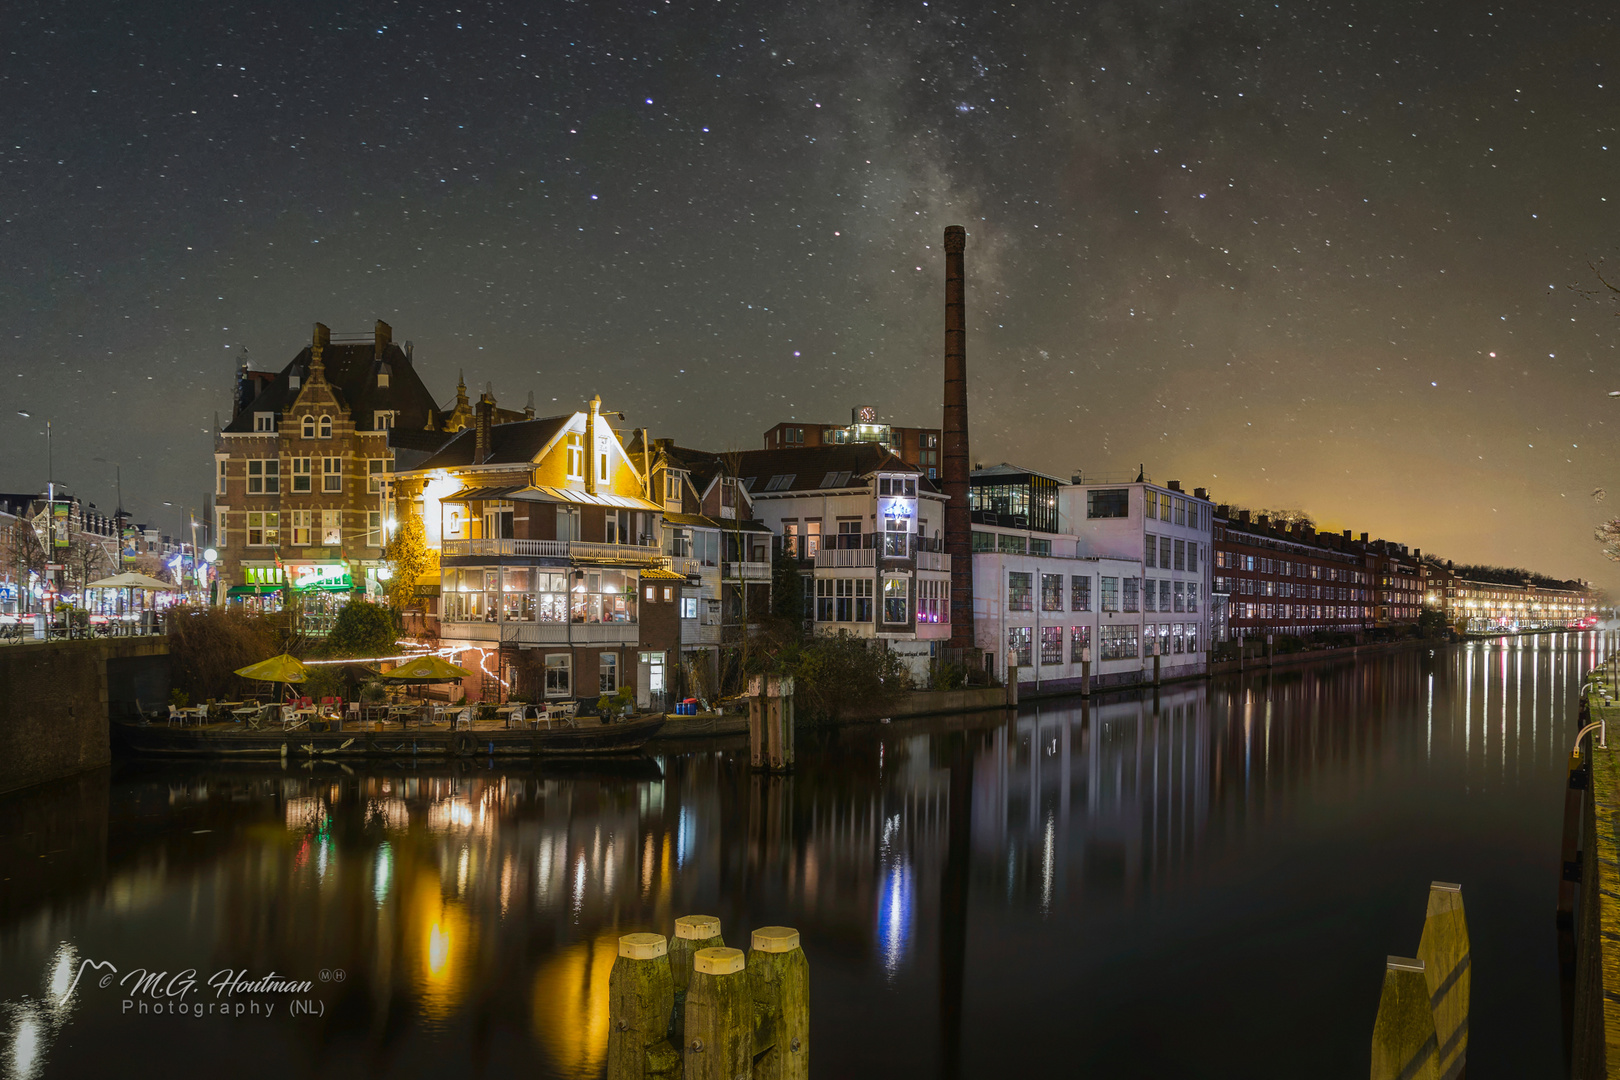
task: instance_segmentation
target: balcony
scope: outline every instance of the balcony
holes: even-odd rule
[[[722,639],[721,634],[722,626],[694,623],[690,620],[684,620],[682,624],[682,634],[681,639],[683,645],[711,644],[719,644]]]
[[[916,554],[916,565],[919,570],[925,570],[949,572],[951,568],[951,556],[944,553],[919,550]]]
[[[475,539],[471,540],[444,540],[442,550],[443,557],[486,556],[499,557],[503,556],[564,559],[578,563],[648,566],[660,565],[665,559],[657,545],[614,544],[561,540],[505,539]]]
[[[859,548],[834,548],[822,547],[816,552],[815,563],[816,568],[873,568],[876,564],[876,549],[867,547]]]
[[[771,565],[767,562],[725,562],[723,566],[723,579],[731,581],[768,581],[771,577]]]
[[[449,621],[441,623],[441,637],[451,640],[467,640],[524,645],[590,645],[597,644],[634,645],[639,642],[640,627],[638,623],[545,623],[523,622],[460,622]]]

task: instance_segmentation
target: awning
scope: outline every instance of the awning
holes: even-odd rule
[[[656,567],[642,570],[639,575],[642,580],[677,581],[687,581],[686,576],[668,569]]]
[[[659,511],[663,509],[661,505],[639,497],[611,494],[591,494],[582,490],[537,486],[514,491],[510,496],[513,500],[548,503],[590,505],[614,508]]]
[[[514,493],[522,490],[520,486],[504,486],[502,487],[470,487],[464,488],[448,496],[443,497],[440,501],[458,503],[493,500],[504,500],[512,497]]]
[[[227,597],[236,597],[254,595],[266,595],[280,592],[283,586],[267,584],[263,585],[239,585],[231,586],[227,591]]]

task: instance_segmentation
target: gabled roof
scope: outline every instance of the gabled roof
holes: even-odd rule
[[[741,477],[753,498],[865,486],[868,478],[879,470],[918,474],[919,492],[938,493],[937,486],[912,465],[881,445],[873,443],[853,443],[822,446],[746,451],[739,455],[738,468]]]
[[[489,458],[477,464],[488,466],[530,464],[578,414],[493,425],[490,430],[492,446]],[[470,467],[475,464],[476,430],[466,429],[458,433],[429,458],[414,468],[417,470]]]
[[[375,431],[375,412],[395,411],[395,427],[418,429],[440,424],[441,414],[403,348],[391,342],[383,348],[381,361],[389,366],[389,386],[378,387],[375,371],[378,358],[373,340],[368,342],[327,344],[323,351],[324,376],[359,431]],[[307,386],[312,347],[306,345],[222,430],[227,433],[252,433],[255,413],[273,412],[280,416],[293,406],[302,390],[291,388],[289,376],[298,373],[301,386]]]

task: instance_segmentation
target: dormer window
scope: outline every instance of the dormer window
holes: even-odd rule
[[[315,438],[316,432],[316,421],[313,416],[307,415],[302,418],[301,425],[301,437],[305,439],[311,439]]]
[[[382,364],[378,367],[376,376],[378,389],[384,389],[389,388],[391,373],[388,364]]]
[[[319,430],[320,438],[324,439],[328,439],[332,438],[333,432],[333,424],[331,416],[321,416],[319,422]]]
[[[254,413],[254,431],[261,433],[272,432],[276,431],[275,422],[275,414],[271,412]]]
[[[297,373],[290,373],[288,379],[289,390],[296,390],[300,389],[301,383],[301,375]]]
[[[379,410],[374,413],[374,428],[377,430],[388,430],[393,428],[396,412],[392,410]]]

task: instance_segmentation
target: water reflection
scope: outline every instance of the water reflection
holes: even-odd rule
[[[722,744],[629,766],[578,770],[329,765],[142,766],[5,801],[7,861],[32,875],[0,895],[0,1021],[8,1076],[79,1075],[148,1053],[184,1065],[242,1059],[295,1076],[342,1061],[368,1072],[511,1071],[568,1078],[599,1075],[607,1040],[606,989],[618,935],[698,911],[720,915],[734,943],[752,924],[797,924],[814,951],[819,1066],[832,1075],[979,1075],[1004,1066],[1215,1075],[1199,1046],[1239,1060],[1271,1060],[1232,1015],[1276,1015],[1304,1052],[1353,1062],[1365,1049],[1364,966],[1407,944],[1394,920],[1432,878],[1454,877],[1501,909],[1480,923],[1547,943],[1547,994],[1557,1000],[1545,883],[1523,869],[1557,859],[1558,779],[1581,673],[1599,660],[1597,636],[1562,635],[1315,666],[1132,697],[806,735],[794,777],[752,776],[740,747]],[[319,988],[327,1014],[308,1023],[234,1024],[214,1035],[120,1016],[115,992],[67,987],[83,956],[131,966],[345,974]],[[1501,976],[1479,984],[1476,1028],[1513,1035],[1503,1060],[1556,1046],[1556,1024],[1523,1003],[1541,975],[1534,952],[1494,958]],[[1165,994],[1155,970],[1176,971],[1183,1040],[1147,1039]]]

